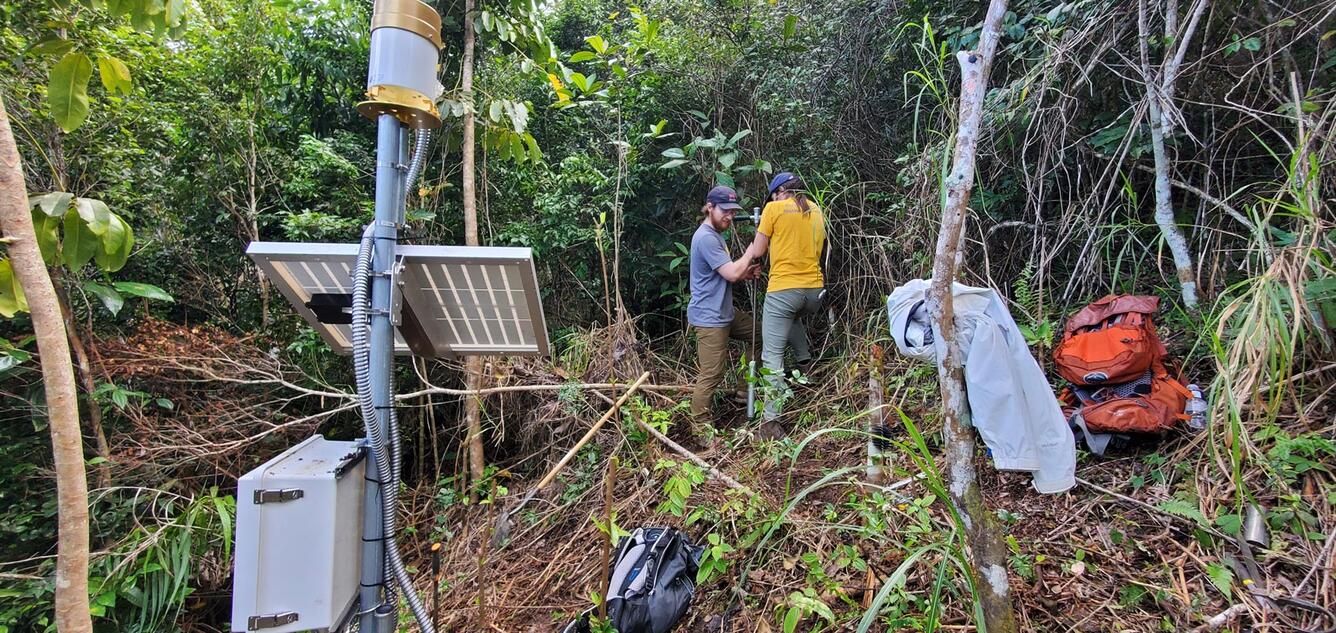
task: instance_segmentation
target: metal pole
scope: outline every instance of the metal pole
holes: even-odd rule
[[[393,331],[389,314],[390,280],[387,274],[393,262],[401,203],[400,191],[402,183],[399,169],[403,136],[400,123],[393,115],[381,114],[378,118],[374,235],[375,241],[372,258],[370,334],[370,358],[372,399],[382,437],[389,439],[388,418],[390,402],[391,370],[393,363]],[[387,630],[382,630],[374,608],[381,604],[385,558],[381,495],[377,466],[372,455],[367,462],[368,481],[365,486],[359,627],[360,633],[393,633],[393,622]],[[388,605],[393,613],[396,605]]]

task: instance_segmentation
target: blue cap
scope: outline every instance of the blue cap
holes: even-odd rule
[[[778,188],[796,179],[796,175],[791,172],[781,172],[772,178],[768,188],[768,193],[772,196]]]
[[[735,190],[726,186],[716,186],[710,190],[706,197],[706,201],[726,210],[733,210],[742,209],[738,202],[739,197]]]

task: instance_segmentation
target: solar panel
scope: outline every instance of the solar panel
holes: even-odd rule
[[[548,339],[530,248],[402,245],[396,248],[399,315],[394,352],[435,358],[485,354],[541,356],[547,353]],[[329,244],[254,242],[246,252],[302,316],[337,353],[351,354],[350,308],[356,244]]]

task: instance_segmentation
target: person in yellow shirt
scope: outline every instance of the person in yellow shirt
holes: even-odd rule
[[[769,382],[782,389],[784,372],[783,359],[786,345],[792,345],[798,370],[807,370],[812,359],[803,318],[819,310],[824,288],[824,280],[820,262],[826,238],[824,212],[805,195],[803,180],[791,172],[782,172],[774,177],[769,185],[770,201],[764,208],[754,240],[746,254],[756,259],[770,252],[769,278],[762,317],[762,363],[769,372]],[[765,410],[765,420],[772,423],[779,417],[780,402],[769,402]]]

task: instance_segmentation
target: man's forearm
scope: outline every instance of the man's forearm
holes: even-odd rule
[[[730,282],[738,281],[747,270],[754,258],[748,251],[738,259],[720,266],[717,270],[720,275]]]

